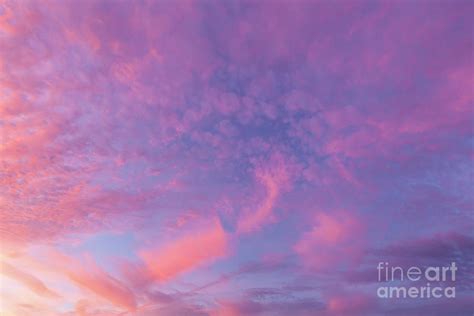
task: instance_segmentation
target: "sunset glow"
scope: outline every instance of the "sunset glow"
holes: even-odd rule
[[[473,160],[473,1],[331,1],[89,0],[0,0],[0,316],[211,316],[472,315],[474,283]],[[398,266],[410,276],[410,268],[447,267],[456,263],[456,278],[439,285],[455,287],[456,297],[395,299],[377,297],[378,273]],[[411,285],[426,288],[429,275]]]

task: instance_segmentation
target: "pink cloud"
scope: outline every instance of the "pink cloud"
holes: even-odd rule
[[[83,260],[78,260],[55,251],[51,251],[48,259],[53,266],[57,267],[58,271],[68,277],[76,285],[110,302],[115,306],[132,312],[136,310],[137,306],[137,302],[134,293],[122,282],[112,276],[97,265],[92,258],[88,256]]]
[[[38,295],[47,298],[59,298],[59,295],[50,289],[39,279],[33,275],[29,273],[23,271],[11,265],[6,262],[0,262],[0,273],[5,275],[19,282],[24,285],[32,291]]]
[[[140,251],[140,256],[145,262],[148,268],[156,279],[161,281],[168,280],[182,273],[190,270],[194,268],[213,261],[224,256],[228,253],[228,238],[222,228],[216,223],[206,229],[188,233],[181,237],[161,247],[154,249],[146,249]]]
[[[265,187],[265,197],[258,205],[255,209],[249,209],[245,210],[243,215],[240,219],[238,225],[238,232],[243,233],[248,233],[260,229],[265,224],[274,221],[272,212],[276,202],[281,192],[287,188],[290,178],[289,170],[290,168],[285,160],[279,155],[275,155],[273,159],[274,161],[268,165],[264,166],[259,166],[256,171],[256,179]]]
[[[338,273],[359,260],[364,250],[383,238],[396,239],[407,234],[422,237],[441,230],[469,231],[472,178],[472,2],[464,1],[435,3],[348,1],[329,4],[323,1],[231,1],[177,1],[53,1],[41,2],[24,0],[0,3],[0,241],[2,256],[9,256],[2,272],[15,286],[1,286],[2,292],[15,292],[18,282],[33,299],[39,293],[44,305],[7,293],[14,315],[61,315],[64,306],[78,305],[76,311],[65,311],[64,315],[165,314],[204,314],[213,302],[222,302],[221,314],[292,314],[315,315],[323,304],[334,315],[367,310],[363,298],[337,291],[320,303],[238,301],[245,288],[230,288],[245,271],[225,274],[243,261],[265,256],[276,249],[304,263],[289,270],[288,279],[330,273],[339,288],[346,280]],[[83,247],[94,254],[100,248],[101,267],[91,259],[79,260],[61,255],[46,257],[50,270],[25,261],[21,268],[13,265],[15,256],[46,245],[72,253]],[[183,287],[180,276],[205,283],[192,292],[189,306],[166,291]],[[244,280],[249,287],[286,282],[278,270],[263,266],[254,269],[268,272],[267,277]],[[127,247],[113,238],[82,245],[80,241],[91,233],[112,231],[127,234]],[[61,288],[60,311],[46,304]],[[228,286],[229,300],[212,286]],[[118,261],[124,278],[112,276]],[[327,281],[317,279],[317,287],[327,288]],[[61,275],[61,281],[51,277],[52,269]],[[422,243],[419,248],[427,252],[430,244]],[[221,224],[211,223],[218,213]],[[285,255],[281,265],[289,265]],[[125,258],[109,261],[115,255]]]
[[[327,309],[329,315],[335,315],[339,316],[346,315],[367,315],[367,313],[374,309],[375,299],[365,294],[359,294],[353,293],[343,292],[328,298]]]
[[[350,213],[344,211],[327,213],[319,212],[315,215],[313,227],[309,232],[304,233],[299,241],[295,244],[294,249],[301,257],[305,266],[310,269],[318,271],[325,269],[334,268],[348,263],[356,261],[361,254],[363,249],[363,226],[360,220]],[[353,238],[357,235],[357,239]]]
[[[238,226],[238,230],[242,232],[248,232],[259,229],[262,225],[266,222],[272,221],[272,212],[274,205],[279,193],[279,187],[278,183],[275,178],[270,175],[264,174],[266,175],[258,175],[259,181],[265,186],[266,192],[266,196],[259,206],[254,210],[248,211],[246,215],[241,219]]]

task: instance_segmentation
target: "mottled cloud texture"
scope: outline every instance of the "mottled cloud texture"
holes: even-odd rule
[[[473,1],[141,1],[27,1],[0,1],[0,313],[5,316],[194,315],[206,316],[267,315],[472,315],[474,237],[473,233],[473,40]],[[376,297],[378,261],[386,261],[403,266],[458,263],[457,299],[388,301]]]

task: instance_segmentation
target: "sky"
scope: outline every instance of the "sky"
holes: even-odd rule
[[[409,1],[309,0],[216,1],[1,0],[0,5],[0,315],[5,316],[215,316],[472,315],[474,309],[473,128],[473,1]],[[383,284],[377,278],[379,261],[404,268],[457,265],[455,298],[379,298],[376,290]],[[397,285],[420,285],[406,280]]]

